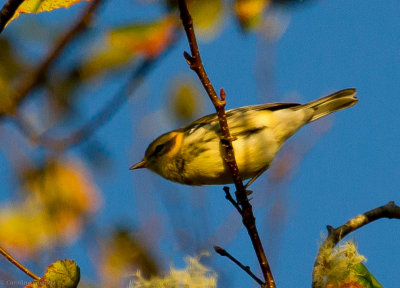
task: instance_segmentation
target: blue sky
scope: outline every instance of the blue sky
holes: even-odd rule
[[[327,224],[335,226],[342,224],[352,217],[393,200],[397,201],[400,175],[400,130],[396,128],[399,121],[400,93],[400,44],[398,18],[400,6],[396,1],[379,2],[353,1],[318,1],[312,4],[281,12],[283,19],[290,17],[290,24],[278,43],[270,44],[264,42],[261,35],[241,35],[230,21],[226,26],[225,32],[214,43],[202,44],[200,48],[205,65],[215,86],[225,88],[228,96],[228,107],[234,107],[271,101],[269,96],[261,93],[266,90],[272,91],[275,102],[287,99],[305,102],[337,90],[350,87],[357,87],[359,102],[355,107],[338,113],[326,120],[332,127],[315,141],[315,124],[306,127],[289,141],[295,147],[297,140],[303,145],[309,139],[315,142],[296,167],[290,183],[279,189],[284,212],[286,219],[278,221],[281,226],[271,229],[271,225],[265,227],[267,209],[258,208],[256,214],[266,248],[272,255],[270,260],[278,287],[300,287],[310,285],[312,268],[321,234]],[[395,287],[400,280],[396,271],[400,263],[398,257],[400,249],[394,240],[398,238],[400,224],[393,220],[382,220],[361,229],[349,237],[358,243],[360,253],[368,258],[367,266],[385,287]],[[194,189],[208,192],[213,203],[206,213],[217,223],[233,210],[225,201],[220,187]],[[237,237],[224,246],[245,263],[258,268],[246,234],[242,229]],[[188,46],[184,41],[177,49],[176,55],[171,55],[164,63],[173,65],[179,69],[188,69],[179,54]],[[238,270],[231,280],[235,287],[242,287],[252,282]],[[253,202],[257,202],[268,188],[262,179],[254,187]],[[276,83],[262,83],[263,76],[256,73],[267,73],[271,71]],[[216,265],[225,269],[238,269],[224,259],[218,259]],[[191,193],[191,188],[164,183],[172,189]],[[134,183],[142,177],[157,177],[153,175],[143,176],[147,172],[140,172],[140,176],[133,175]],[[265,54],[273,59],[259,61],[257,57]],[[273,62],[274,67],[262,67],[267,63]],[[229,221],[240,221],[237,216]]]
[[[358,91],[359,104],[306,127],[289,140],[283,152],[301,154],[300,161],[291,171],[286,182],[274,186],[264,175],[252,187],[258,225],[278,287],[306,287],[311,285],[311,272],[321,237],[326,225],[338,226],[358,214],[382,205],[391,200],[399,202],[400,170],[400,51],[400,4],[393,0],[383,1],[316,1],[279,12],[282,21],[290,21],[286,30],[278,42],[270,43],[260,34],[242,35],[232,18],[227,18],[223,32],[214,42],[200,43],[201,54],[207,71],[216,89],[226,88],[228,108],[273,101],[293,101],[306,102],[344,88],[355,87]],[[129,166],[141,159],[148,144],[161,133],[176,128],[176,123],[165,121],[166,94],[175,73],[188,74],[196,82],[181,53],[189,48],[183,37],[176,47],[153,71],[144,84],[112,121],[96,132],[96,136],[104,142],[114,162],[106,174],[96,174],[94,179],[104,195],[104,205],[98,216],[98,229],[109,229],[124,219],[124,223],[145,232],[154,224],[156,239],[147,240],[161,253],[160,258],[168,268],[168,263],[182,264],[182,258],[188,254],[208,249],[213,255],[205,262],[220,273],[223,283],[233,287],[255,287],[253,281],[228,260],[213,253],[211,245],[221,245],[259,274],[258,265],[249,240],[233,207],[226,201],[221,186],[192,188],[169,182],[148,171],[128,171]],[[358,243],[359,252],[368,258],[367,267],[385,287],[397,287],[399,282],[400,250],[397,240],[400,236],[400,222],[393,220],[380,220],[359,230],[349,237]],[[103,8],[104,17],[113,23],[134,17],[145,18],[155,12],[147,10],[143,12],[129,10],[133,4],[122,0],[120,6],[108,4]],[[80,240],[61,257],[74,258],[80,264],[83,276],[96,277],[85,254],[84,240]],[[83,101],[82,108],[92,112],[116,90],[125,77],[121,75],[114,83],[98,92],[96,104],[89,97]],[[202,247],[181,247],[174,234],[173,225],[188,229]],[[160,121],[148,129],[142,118],[151,113]],[[205,97],[204,113],[212,113],[213,109]],[[126,7],[119,20],[115,20],[114,12]],[[68,11],[63,11],[60,16],[68,18]],[[171,220],[181,219],[179,224],[171,224]],[[69,153],[79,155],[75,148]],[[46,21],[56,20],[50,16]]]

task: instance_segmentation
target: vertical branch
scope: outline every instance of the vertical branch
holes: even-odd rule
[[[241,178],[235,158],[232,142],[234,140],[230,133],[225,113],[226,96],[224,90],[221,89],[219,98],[206,73],[201,58],[193,26],[193,21],[188,10],[185,0],[178,0],[181,20],[184,27],[191,51],[191,56],[185,51],[184,56],[191,69],[197,74],[216,110],[221,130],[221,142],[225,151],[224,160],[233,178],[237,192],[236,191],[237,202],[242,208],[241,214],[243,223],[247,230],[257,256],[264,278],[266,282],[265,286],[269,288],[276,288],[275,283],[256,227],[254,214]]]
[[[19,6],[25,1],[23,0],[10,0],[5,3],[0,12],[0,33],[2,32],[9,21],[14,15]]]
[[[27,268],[20,263],[9,254],[3,249],[0,246],[0,254],[1,254],[9,261],[22,271],[35,280],[40,280],[40,277],[35,274],[32,272]]]
[[[195,35],[193,25],[193,21],[189,12],[185,1],[179,0],[180,15],[187,37],[191,51],[191,55],[184,51],[184,56],[188,64],[193,71],[195,71],[215,108],[217,113],[222,135],[221,141],[225,149],[225,157],[224,159],[232,175],[237,191],[242,191],[246,194],[235,159],[234,152],[232,145],[232,137],[229,130],[225,113],[225,107],[226,103],[225,98],[226,95],[223,89],[221,89],[219,98],[207,75],[202,62]]]

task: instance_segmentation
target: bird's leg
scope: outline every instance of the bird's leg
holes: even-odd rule
[[[268,165],[267,167],[265,167],[258,171],[247,183],[244,188],[247,190],[248,187],[260,176],[268,169]]]

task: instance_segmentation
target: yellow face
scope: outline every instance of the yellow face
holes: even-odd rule
[[[180,150],[182,145],[183,133],[177,131],[173,131],[162,135],[152,142],[146,150],[144,160],[146,164],[146,167],[156,172],[160,172],[158,168],[160,168],[164,165],[161,164],[166,161],[171,161]]]

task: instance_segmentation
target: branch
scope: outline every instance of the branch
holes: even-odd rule
[[[232,143],[233,138],[231,135],[229,130],[225,113],[225,106],[226,102],[225,99],[226,95],[222,88],[220,92],[220,99],[218,96],[205,71],[201,58],[196,38],[193,27],[193,22],[188,10],[185,0],[179,0],[180,17],[186,33],[192,55],[190,55],[186,52],[184,52],[184,56],[189,66],[198,76],[202,84],[214,106],[216,110],[221,130],[221,141],[225,149],[225,157],[224,159],[232,175],[237,191],[242,191],[245,195],[245,190],[240,176],[238,167],[235,158]]]
[[[244,186],[239,171],[235,158],[234,151],[232,145],[233,138],[230,133],[225,113],[226,96],[224,90],[221,89],[219,98],[206,73],[201,58],[193,26],[193,21],[187,7],[185,0],[178,0],[181,20],[186,33],[191,52],[191,56],[185,51],[184,56],[189,66],[197,74],[216,110],[221,130],[221,142],[225,152],[224,160],[227,165],[235,183],[236,190],[237,204],[241,206],[242,213],[241,214],[243,223],[247,230],[257,256],[266,283],[266,287],[271,288],[275,288],[276,286],[255,224],[255,218]]]
[[[224,249],[218,246],[214,246],[214,250],[219,254],[228,258],[236,264],[243,270],[259,284],[262,286],[264,285],[264,282],[260,279],[253,273],[251,271],[249,266],[246,266],[244,265],[238,260],[230,254]]]
[[[315,288],[316,287],[315,276],[315,269],[324,259],[322,251],[332,250],[340,240],[349,234],[358,229],[372,222],[382,218],[386,218],[393,219],[393,218],[400,219],[400,207],[396,205],[393,200],[385,205],[374,209],[359,215],[353,218],[341,226],[337,228],[333,228],[332,226],[327,225],[328,233],[328,237],[324,241],[320,247],[319,251],[314,264],[313,277],[313,282],[312,287]]]
[[[74,146],[77,145],[91,136],[97,131],[97,129],[112,119],[112,118],[120,108],[129,98],[128,96],[132,94],[140,85],[150,69],[153,65],[156,59],[145,59],[139,66],[135,68],[130,78],[126,84],[122,86],[112,99],[102,109],[83,125],[64,137],[56,138],[46,133],[40,134],[23,115],[19,114],[12,118],[13,122],[33,144],[57,151],[61,151]]]
[[[168,54],[174,46],[177,36],[175,32],[168,47],[160,54],[158,56],[145,59],[133,69],[127,83],[120,88],[109,102],[88,121],[74,131],[64,137],[56,138],[46,133],[41,134],[36,131],[37,129],[32,126],[28,120],[23,117],[23,115],[17,115],[12,118],[13,122],[33,144],[57,151],[61,151],[79,144],[93,135],[99,128],[112,119],[112,118],[127,101],[129,98],[145,79],[155,64]]]
[[[36,280],[40,280],[40,277],[35,274],[32,272],[27,268],[20,263],[9,254],[3,249],[0,246],[0,254],[1,254],[8,260],[18,268],[29,276],[33,279]]]
[[[50,67],[69,43],[73,39],[87,28],[90,21],[94,12],[101,2],[103,0],[93,0],[90,4],[88,8],[84,11],[79,19],[56,43],[48,54],[48,55],[40,64],[35,71],[32,72],[25,82],[21,83],[18,88],[17,86],[16,92],[12,100],[12,104],[8,107],[0,112],[0,119],[7,114],[11,115],[16,113],[17,108],[26,98],[29,93],[37,86],[38,86],[43,79],[46,75]]]
[[[0,12],[0,33],[2,32],[9,21],[14,15],[19,6],[25,1],[23,0],[10,0],[5,3]]]
[[[229,187],[225,186],[224,188],[223,186],[223,189],[226,195],[225,197],[228,201],[232,203],[232,205],[236,208],[240,215],[244,214],[243,213],[243,212],[237,201],[234,200],[230,192]]]

